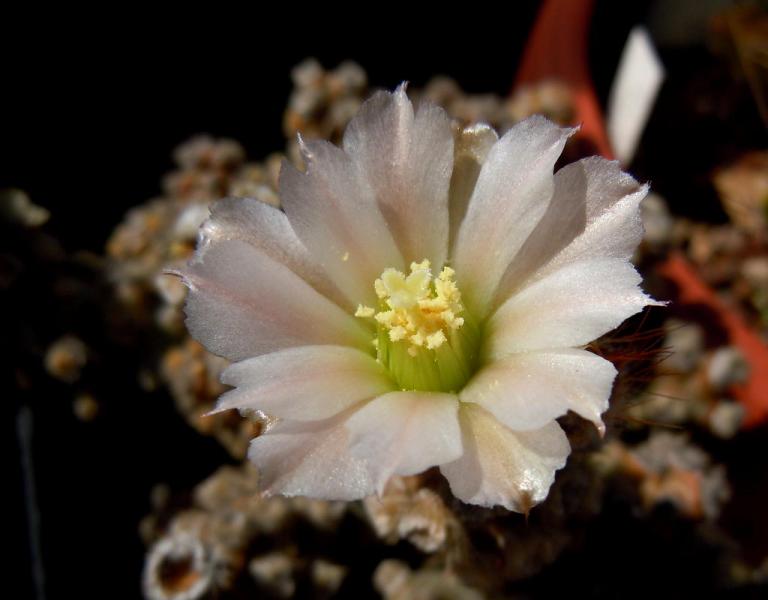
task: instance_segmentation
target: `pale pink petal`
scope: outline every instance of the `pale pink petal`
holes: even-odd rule
[[[567,438],[557,422],[553,421],[541,428],[533,431],[515,432],[506,427],[481,407],[471,403],[462,403],[459,413],[463,437],[464,452],[459,459],[441,466],[441,471],[448,480],[452,493],[463,502],[489,507],[500,505],[510,510],[527,513],[532,506],[544,500],[554,480],[556,471],[565,465],[570,448]]]
[[[184,280],[190,290],[186,304],[187,326],[192,336],[214,353],[235,361],[293,346],[324,344],[348,345],[368,350],[372,333],[363,326],[361,320],[342,310],[287,268],[245,242],[238,240],[227,240],[214,244],[182,272]]]
[[[547,209],[553,190],[553,167],[573,129],[562,129],[541,116],[534,116],[514,126],[492,147],[482,167],[456,241],[454,264],[465,303],[479,316],[487,314],[494,293],[505,270]]]
[[[622,172],[618,162],[596,157],[590,157],[565,166],[556,173],[554,179],[554,193],[546,212],[506,270],[496,295],[496,302],[500,303],[507,299],[514,290],[520,289],[526,281],[587,229],[597,231],[603,235],[622,238],[622,243],[639,243],[638,234],[641,230],[638,222],[633,223],[637,231],[616,231],[599,230],[599,223],[612,211],[619,209],[629,196],[634,199],[645,194],[646,188],[640,185],[630,176]]]
[[[604,258],[584,261],[568,265],[533,283],[508,299],[488,321],[485,351],[486,357],[499,358],[513,353],[584,345],[616,327],[630,316],[642,310],[644,306],[658,304],[638,288],[641,278],[632,265],[623,259]]]
[[[235,408],[257,410],[275,417],[304,421],[328,418],[362,401],[393,391],[395,387],[382,366],[370,355],[353,348],[337,346],[301,346],[244,360],[227,368],[222,375],[222,382],[237,388],[224,394],[217,403],[216,412]]]
[[[294,230],[309,251],[352,305],[362,304],[375,305],[374,282],[388,266],[403,270],[404,263],[386,222],[379,209],[372,189],[365,179],[360,176],[351,159],[345,152],[325,141],[311,141],[302,144],[302,151],[308,167],[305,173],[284,162],[280,176],[279,185],[282,204]]]
[[[251,198],[225,198],[213,204],[210,217],[201,226],[198,237],[198,255],[204,253],[210,245],[223,240],[239,240],[244,241],[276,261],[286,266],[325,295],[338,302],[344,302],[344,298],[333,285],[317,262],[312,258],[293,230],[285,213],[275,207]]]
[[[472,194],[483,163],[494,144],[498,141],[498,136],[493,128],[483,123],[479,123],[466,127],[456,127],[454,131],[454,164],[449,193],[450,235],[449,248],[453,248],[461,223],[466,213],[468,203]]]
[[[632,257],[642,239],[644,231],[639,208],[641,202],[647,194],[648,186],[644,185],[639,190],[624,197],[589,223],[583,233],[575,239],[552,260],[534,274],[534,278],[541,278],[565,266],[578,262],[608,257],[629,261]]]
[[[251,442],[248,455],[259,471],[259,482],[262,490],[266,495],[280,494],[288,496],[305,496],[328,500],[356,500],[372,494],[375,490],[364,461],[350,455],[348,451],[348,435],[344,423],[355,409],[352,408],[329,419],[310,422],[280,421]]]
[[[405,92],[405,86],[401,85],[394,93],[378,92],[362,106],[360,111],[347,127],[343,142],[344,149],[353,159],[362,176],[367,179],[375,193],[380,207],[393,233],[406,263],[429,259],[438,270],[445,262],[449,229],[448,192],[453,163],[453,138],[449,118],[441,108],[424,102],[415,113],[412,105]]]
[[[461,437],[457,418],[458,398],[452,394],[410,391],[386,394],[370,402],[350,417],[347,426],[350,433],[350,450],[352,454],[366,461],[377,490],[380,494],[391,475],[414,475],[431,467],[456,459],[461,453]]]
[[[538,429],[570,410],[591,421],[602,431],[604,427],[600,415],[607,409],[616,370],[611,363],[588,351],[573,348],[558,350],[515,354],[490,364],[478,372],[461,392],[460,399],[464,402],[473,402],[483,407],[509,428],[516,431]]]

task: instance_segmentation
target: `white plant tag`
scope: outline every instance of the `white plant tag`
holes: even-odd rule
[[[617,159],[624,165],[628,165],[633,157],[665,75],[664,69],[654,49],[652,41],[645,27],[637,26],[631,31],[624,49],[610,93],[608,105],[607,130],[609,139]]]

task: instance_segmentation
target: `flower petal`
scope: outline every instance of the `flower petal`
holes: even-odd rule
[[[292,226],[298,236],[352,305],[362,304],[371,305],[376,301],[373,284],[385,268],[390,267],[402,270],[404,263],[369,185],[358,173],[349,156],[340,149],[325,141],[302,142],[302,152],[308,168],[302,173],[286,162],[282,168],[279,181],[281,201]]]
[[[246,242],[272,259],[286,266],[325,295],[338,302],[344,302],[343,298],[330,281],[317,262],[313,259],[292,228],[285,213],[275,207],[252,198],[225,198],[213,204],[211,208],[211,215],[202,225],[198,235],[198,255],[203,253],[214,243],[225,240],[240,240]]]
[[[430,467],[454,460],[462,453],[461,436],[457,419],[458,399],[454,394],[419,392],[412,391],[386,394],[368,403],[351,417],[347,423],[350,434],[350,453],[367,462],[377,490],[380,494],[391,475],[411,475],[419,473]]]
[[[344,136],[343,147],[355,162],[362,176],[367,179],[377,197],[379,206],[393,232],[406,263],[419,262],[427,257],[438,270],[446,259],[449,228],[448,192],[453,164],[453,137],[449,119],[444,110],[434,105],[424,102],[415,113],[412,105],[405,92],[405,86],[401,85],[394,93],[379,92],[363,104],[358,114],[349,124]]]
[[[329,500],[355,500],[373,494],[374,487],[364,462],[350,455],[348,451],[348,436],[344,423],[356,409],[352,408],[329,419],[311,422],[280,421],[251,442],[248,455],[259,471],[260,486],[266,495],[279,494],[290,496],[305,496]]]
[[[499,281],[507,267],[545,212],[553,192],[553,167],[563,148],[567,139],[575,130],[561,128],[542,117],[535,116],[515,125],[491,149],[481,170],[456,242],[454,264],[465,302],[480,318],[486,314]]]
[[[647,187],[639,185],[631,176],[622,172],[619,163],[598,157],[590,157],[565,166],[555,174],[553,196],[546,212],[507,269],[496,293],[496,303],[500,304],[525,283],[527,279],[587,230],[604,235],[615,235],[624,242],[630,240],[634,248],[643,233],[637,220],[631,221],[631,231],[627,230],[629,224],[625,224],[622,231],[601,230],[599,223],[606,218],[615,223],[608,215],[620,209],[631,195],[630,205],[646,194]]]
[[[449,482],[452,493],[462,501],[487,507],[500,505],[510,510],[526,513],[534,505],[544,500],[554,480],[556,470],[562,468],[570,451],[569,441],[555,420],[535,431],[514,432],[503,425],[484,409],[472,403],[462,403],[459,413],[462,430],[464,452],[460,458],[439,468]]]
[[[611,257],[629,262],[643,237],[643,228],[639,206],[647,194],[648,189],[647,185],[642,187],[637,192],[627,195],[588,225],[583,234],[579,236],[552,260],[534,274],[534,279],[542,278],[564,267],[576,263]]]
[[[287,268],[241,240],[226,240],[212,245],[181,273],[190,290],[186,304],[187,326],[192,336],[214,353],[235,361],[293,346],[324,344],[350,345],[368,350],[372,334],[356,319],[323,296]]]
[[[658,304],[638,288],[641,278],[632,265],[623,259],[604,258],[583,261],[568,265],[533,283],[507,300],[489,320],[485,351],[486,358],[500,358],[513,353],[584,345],[616,327],[628,317],[640,311],[646,305]]]
[[[498,140],[498,135],[493,128],[483,123],[479,123],[466,127],[456,127],[454,131],[454,164],[449,193],[450,232],[450,239],[449,248],[453,248],[461,223],[466,213],[467,207],[482,166],[485,161],[490,150]]]
[[[599,430],[604,430],[601,415],[607,409],[616,370],[610,362],[588,351],[574,348],[542,352],[520,353],[495,362],[482,369],[467,385],[459,396],[462,401],[476,403],[491,413],[501,422],[512,430],[519,431],[538,429],[570,410],[595,423]]]
[[[237,388],[224,394],[217,403],[216,412],[235,408],[257,410],[276,417],[304,421],[326,419],[360,402],[394,390],[394,385],[382,366],[370,355],[353,348],[338,346],[303,346],[284,350],[244,360],[227,368],[222,375],[222,382]]]

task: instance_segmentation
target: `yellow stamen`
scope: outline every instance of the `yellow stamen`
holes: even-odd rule
[[[419,263],[411,263],[409,275],[392,268],[386,269],[374,283],[376,293],[381,302],[383,310],[375,312],[373,308],[359,305],[354,316],[366,318],[372,317],[387,331],[390,341],[395,342],[407,340],[409,344],[408,353],[415,357],[418,348],[437,349],[448,340],[447,333],[458,330],[464,323],[464,318],[459,316],[464,310],[461,300],[461,295],[455,282],[453,269],[445,266],[437,278],[432,277],[430,261],[426,259]]]
[[[365,306],[359,304],[355,313],[355,317],[369,318],[374,316],[375,312],[373,308]]]

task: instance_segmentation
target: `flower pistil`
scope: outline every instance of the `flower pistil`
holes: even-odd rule
[[[455,391],[465,383],[471,373],[476,353],[476,329],[472,324],[461,301],[461,294],[455,281],[453,269],[445,265],[438,276],[433,278],[430,261],[425,259],[419,263],[412,262],[408,276],[395,268],[387,268],[373,284],[379,300],[379,310],[362,305],[358,306],[355,316],[376,320],[378,334],[374,341],[377,351],[377,359],[384,364],[403,389],[434,391]]]

